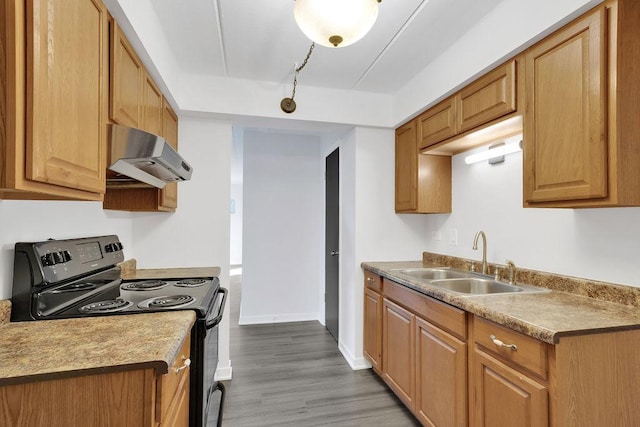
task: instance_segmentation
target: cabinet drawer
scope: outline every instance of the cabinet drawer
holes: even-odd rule
[[[364,271],[365,279],[365,285],[366,287],[376,291],[376,292],[381,293],[382,291],[382,277],[376,274],[366,270]]]
[[[474,343],[484,348],[489,352],[497,356],[503,360],[519,366],[544,379],[548,378],[548,344],[533,338],[478,317],[474,317],[473,335]],[[506,345],[515,345],[516,349],[500,346],[493,342],[492,336]]]
[[[383,279],[384,296],[409,309],[415,314],[464,340],[467,336],[466,329],[466,312],[439,301],[435,299],[412,290],[387,279]]]
[[[167,417],[172,417],[174,412],[179,409],[179,403],[182,392],[186,389],[188,392],[189,384],[190,367],[184,363],[190,358],[190,336],[187,336],[167,374],[161,376],[157,381],[158,385],[157,394],[158,392],[157,407],[157,421],[164,422]]]

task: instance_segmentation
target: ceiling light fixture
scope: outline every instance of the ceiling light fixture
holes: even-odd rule
[[[293,113],[296,108],[296,104],[294,100],[297,84],[297,76],[301,70],[305,67],[312,53],[316,43],[312,43],[306,57],[299,67],[297,63],[293,66],[295,67],[293,84],[293,88],[291,97],[286,97],[281,100],[280,106],[283,111],[288,114]]]
[[[483,161],[488,159],[490,164],[503,163],[505,155],[521,151],[522,147],[522,135],[518,135],[518,136],[510,138],[501,143],[490,146],[489,150],[467,156],[465,159],[465,164],[471,164]]]
[[[372,27],[378,17],[378,4],[383,0],[295,0],[294,14],[296,22],[305,35],[317,44],[328,47],[346,47],[356,42],[366,35]]]

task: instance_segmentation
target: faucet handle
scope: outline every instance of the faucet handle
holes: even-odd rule
[[[500,279],[500,269],[498,265],[497,264],[494,268],[494,279],[497,281],[501,280]]]
[[[506,264],[508,269],[508,276],[509,284],[515,284],[516,265],[515,264],[512,260],[506,260]]]
[[[472,261],[470,263],[470,270],[471,272],[475,272],[475,263],[476,262]]]

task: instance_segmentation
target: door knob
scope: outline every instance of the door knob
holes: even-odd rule
[[[337,251],[331,251],[330,255],[333,256],[338,256],[339,254],[339,252]]]

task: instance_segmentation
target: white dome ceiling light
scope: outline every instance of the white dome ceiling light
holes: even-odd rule
[[[346,47],[356,42],[365,36],[372,27],[378,17],[378,4],[382,0],[295,0],[294,14],[296,22],[305,35],[317,44],[328,47]]]
[[[365,36],[373,26],[378,16],[378,5],[383,0],[295,0],[294,14],[296,22],[305,35],[313,41],[306,57],[301,65],[295,64],[292,95],[281,100],[280,107],[283,112],[290,114],[296,110],[295,98],[298,74],[306,65],[312,53],[316,43],[326,47],[335,48],[348,46],[356,42]]]

